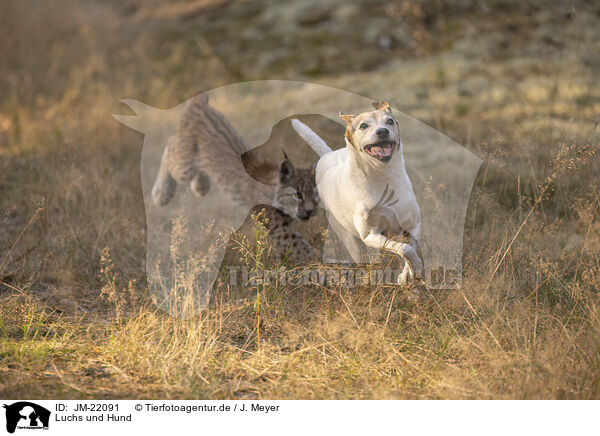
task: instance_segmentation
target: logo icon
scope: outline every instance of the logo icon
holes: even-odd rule
[[[14,433],[17,428],[22,429],[48,429],[51,412],[45,408],[34,403],[22,401],[23,402],[17,402],[10,405],[2,405],[6,410],[6,428],[9,433]]]

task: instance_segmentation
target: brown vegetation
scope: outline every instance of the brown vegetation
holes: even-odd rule
[[[7,398],[521,398],[598,398],[600,394],[600,162],[598,157],[600,100],[600,8],[578,1],[567,7],[558,2],[455,1],[323,2],[311,10],[303,1],[182,2],[176,7],[160,1],[38,1],[0,2],[0,248],[0,396]],[[174,319],[157,310],[148,296],[144,273],[145,223],[139,169],[142,136],[116,123],[109,114],[124,112],[120,98],[135,98],[159,107],[172,107],[198,92],[236,81],[277,77],[318,82],[381,99],[392,90],[402,110],[432,125],[485,159],[472,194],[465,228],[463,286],[460,291],[434,292],[414,304],[397,287],[358,288],[270,286],[247,288],[234,296],[218,286],[210,309],[187,320]]]

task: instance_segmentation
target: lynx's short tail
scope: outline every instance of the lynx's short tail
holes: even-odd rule
[[[309,127],[305,124],[297,119],[292,119],[291,123],[294,129],[303,140],[320,156],[332,152],[332,150],[322,138],[318,135]]]

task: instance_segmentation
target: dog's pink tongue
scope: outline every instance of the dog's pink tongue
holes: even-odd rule
[[[391,153],[391,149],[389,148],[377,147],[373,147],[372,150],[375,154],[382,156],[387,156]]]

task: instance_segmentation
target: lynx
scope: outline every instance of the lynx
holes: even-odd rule
[[[152,191],[152,197],[155,204],[165,206],[173,196],[177,183],[189,183],[193,193],[201,197],[208,192],[211,183],[216,183],[232,200],[245,207],[252,208],[258,205],[273,205],[264,207],[267,228],[276,258],[294,264],[310,263],[317,260],[316,250],[295,227],[295,218],[305,221],[317,212],[318,198],[315,180],[315,168],[296,168],[285,154],[282,162],[278,165],[271,161],[262,158],[253,150],[249,150],[238,133],[224,116],[209,105],[207,96],[199,95],[189,100],[182,115],[175,135],[169,138],[162,156],[158,175]],[[272,191],[257,189],[256,183],[249,183],[248,175],[265,185],[277,186],[272,199]],[[293,188],[293,193],[283,188]]]

